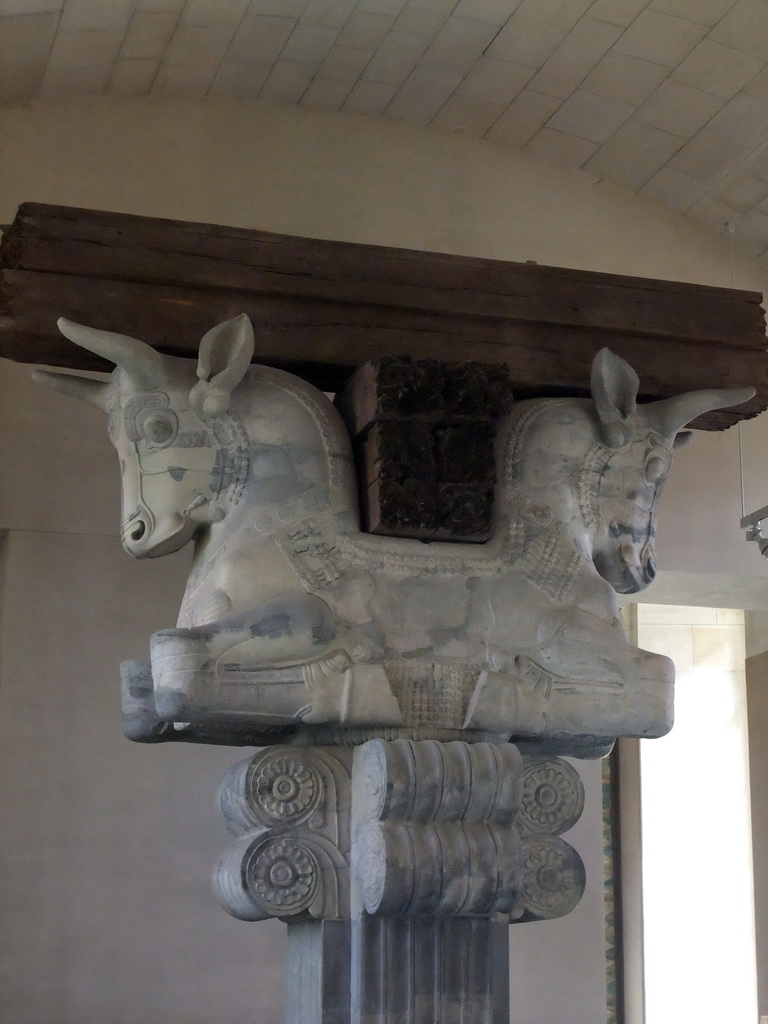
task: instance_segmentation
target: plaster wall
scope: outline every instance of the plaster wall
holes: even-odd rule
[[[0,109],[0,223],[8,223],[22,201],[61,203],[147,215],[200,220],[319,237],[473,255],[717,285],[765,290],[768,271],[749,258],[731,257],[731,245],[704,226],[591,175],[462,134],[252,101],[93,98],[54,102],[39,101]]]
[[[7,864],[0,874],[12,915],[0,1015],[19,1024],[157,1021],[161,1024],[280,1019],[280,925],[246,926],[225,918],[207,893],[208,870],[226,837],[211,808],[213,790],[237,752],[202,748],[131,746],[118,733],[116,688],[118,660],[142,655],[148,634],[173,623],[185,571],[185,556],[137,565],[121,553],[116,537],[118,473],[99,411],[33,388],[23,367],[0,363],[0,528],[7,531],[0,707],[0,785]],[[243,102],[121,101],[94,99],[0,109],[0,223],[10,222],[19,203],[29,200],[232,224],[300,234],[715,284],[764,289],[765,272],[701,226],[594,178],[462,136],[357,118]],[[599,766],[582,765],[588,793],[587,815],[569,837],[586,861],[591,887],[572,918],[513,930],[513,1024],[550,1024],[555,1019],[602,1024],[604,985]],[[668,568],[707,579],[726,571],[761,581],[767,566],[742,542],[733,466],[739,438],[733,433],[702,436],[680,455],[664,509],[662,559]],[[756,420],[754,448],[760,452],[764,427]]]
[[[118,540],[111,537],[14,530],[7,539],[5,590],[9,597],[3,629],[2,713],[0,717],[0,818],[2,825],[0,886],[3,926],[0,942],[0,1018],[14,1024],[101,1024],[241,1023],[248,1019],[280,1024],[282,997],[281,963],[282,927],[275,921],[248,932],[216,907],[208,882],[212,865],[227,841],[213,809],[216,786],[240,751],[183,747],[142,748],[123,739],[119,725],[117,671],[122,654],[142,655],[142,637],[164,619],[182,579],[181,566],[127,566]]]
[[[768,612],[762,610],[745,613],[745,641],[746,655],[748,659],[768,651]]]

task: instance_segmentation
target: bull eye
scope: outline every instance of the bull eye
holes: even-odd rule
[[[664,476],[666,469],[664,461],[660,458],[654,456],[646,463],[644,473],[645,479],[647,483],[656,483]]]
[[[143,432],[145,437],[151,444],[158,445],[163,445],[168,443],[173,437],[175,433],[175,425],[168,416],[158,415],[152,415],[146,419],[143,425]]]

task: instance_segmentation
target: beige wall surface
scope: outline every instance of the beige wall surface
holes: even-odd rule
[[[118,473],[98,411],[33,388],[24,369],[0,361],[0,529],[7,529],[0,693],[0,788],[3,866],[0,887],[10,915],[0,983],[0,1017],[18,1024],[143,1024],[278,1023],[282,926],[239,924],[219,911],[208,892],[208,871],[227,838],[212,809],[213,791],[238,751],[179,746],[140,747],[122,739],[117,723],[117,662],[142,656],[149,633],[172,624],[184,577],[185,557],[134,565],[117,542]],[[725,242],[682,217],[584,174],[457,135],[356,118],[242,102],[117,101],[94,99],[0,109],[0,223],[9,222],[21,201],[49,202],[246,226],[292,233],[689,281],[763,289],[765,273],[749,259],[733,260]],[[513,1024],[603,1024],[602,869],[598,765],[584,766],[589,801],[586,816],[570,837],[586,861],[590,885],[583,903],[569,920],[517,928],[513,933]],[[734,433],[704,436],[682,454],[667,497],[664,556],[670,568],[703,573],[730,570],[760,578],[766,567],[734,530]],[[758,420],[754,448],[760,451],[763,428]]]
[[[768,468],[764,465],[768,447],[768,413],[723,432],[694,431],[693,442],[676,452],[674,464],[663,494],[658,520],[658,561],[661,569],[692,574],[714,574],[726,577],[743,577],[758,595],[764,589],[768,598],[768,560],[762,558],[756,544],[746,542],[745,535],[739,524],[742,517],[742,464],[744,479],[744,511],[752,512],[768,504]],[[684,594],[677,598],[677,603],[717,604],[716,593],[704,594],[701,601],[687,601]],[[767,607],[764,599],[756,607]],[[650,601],[657,600],[650,591]]]
[[[240,1024],[247,1020],[280,1024],[282,993],[280,954],[284,931],[277,922],[249,929],[220,911],[209,887],[210,868],[230,839],[214,810],[214,796],[224,770],[247,752],[181,745],[143,747],[120,735],[118,665],[122,656],[142,656],[147,634],[166,624],[183,578],[178,566],[132,565],[115,538],[16,530],[7,537],[0,716],[0,917],[0,1019],[11,1024],[192,1024]]]

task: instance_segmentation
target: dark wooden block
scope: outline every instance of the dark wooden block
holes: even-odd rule
[[[365,487],[380,477],[398,481],[409,479],[435,483],[438,477],[432,426],[430,424],[405,422],[375,423],[365,438],[358,446],[362,454],[362,461],[359,467]]]
[[[493,490],[495,477],[494,441],[496,430],[495,424],[468,422],[460,425],[438,425],[433,432],[435,456],[437,468],[437,479],[442,483],[454,483],[461,484],[484,483]]]
[[[400,481],[379,477],[367,489],[364,496],[363,509],[368,533],[426,539],[433,537],[436,527],[436,507],[437,495],[434,485],[431,481],[406,480]]]
[[[353,374],[336,396],[336,403],[353,437],[365,432],[375,423],[397,420],[437,423],[470,421],[495,422],[509,410],[512,400],[512,386],[509,366],[499,363],[445,362],[435,359],[412,359],[405,357],[385,356],[380,359],[368,362]]]
[[[446,365],[445,382],[443,396],[446,419],[465,418],[475,421],[496,422],[509,411],[512,401],[512,381],[509,367],[504,364],[469,362]]]
[[[336,402],[352,435],[356,436],[368,430],[374,423],[399,420],[433,422],[441,419],[444,414],[444,393],[446,382],[446,366],[437,359],[414,360],[407,357],[385,356],[380,359],[368,362],[355,372],[336,396]]]
[[[497,423],[511,406],[512,394],[507,365],[441,362],[433,359],[415,360],[386,356],[359,369],[337,397],[337,404],[352,434],[361,485],[364,528],[374,533],[432,540],[483,542],[489,538],[495,481],[494,441]]]
[[[433,540],[454,540],[458,538],[464,541],[475,542],[486,542],[491,536],[491,521],[494,491],[493,486],[478,484],[442,483],[438,484],[436,507],[437,513],[437,522]]]

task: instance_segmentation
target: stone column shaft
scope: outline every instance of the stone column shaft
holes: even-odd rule
[[[509,1024],[508,923],[479,918],[431,918],[411,917],[395,918],[363,917],[352,924],[352,991],[350,1024]]]
[[[508,925],[506,919],[499,921],[476,918],[441,919],[409,917],[387,918],[366,917],[350,922],[297,922],[288,926],[285,1024],[509,1024],[508,965]]]

